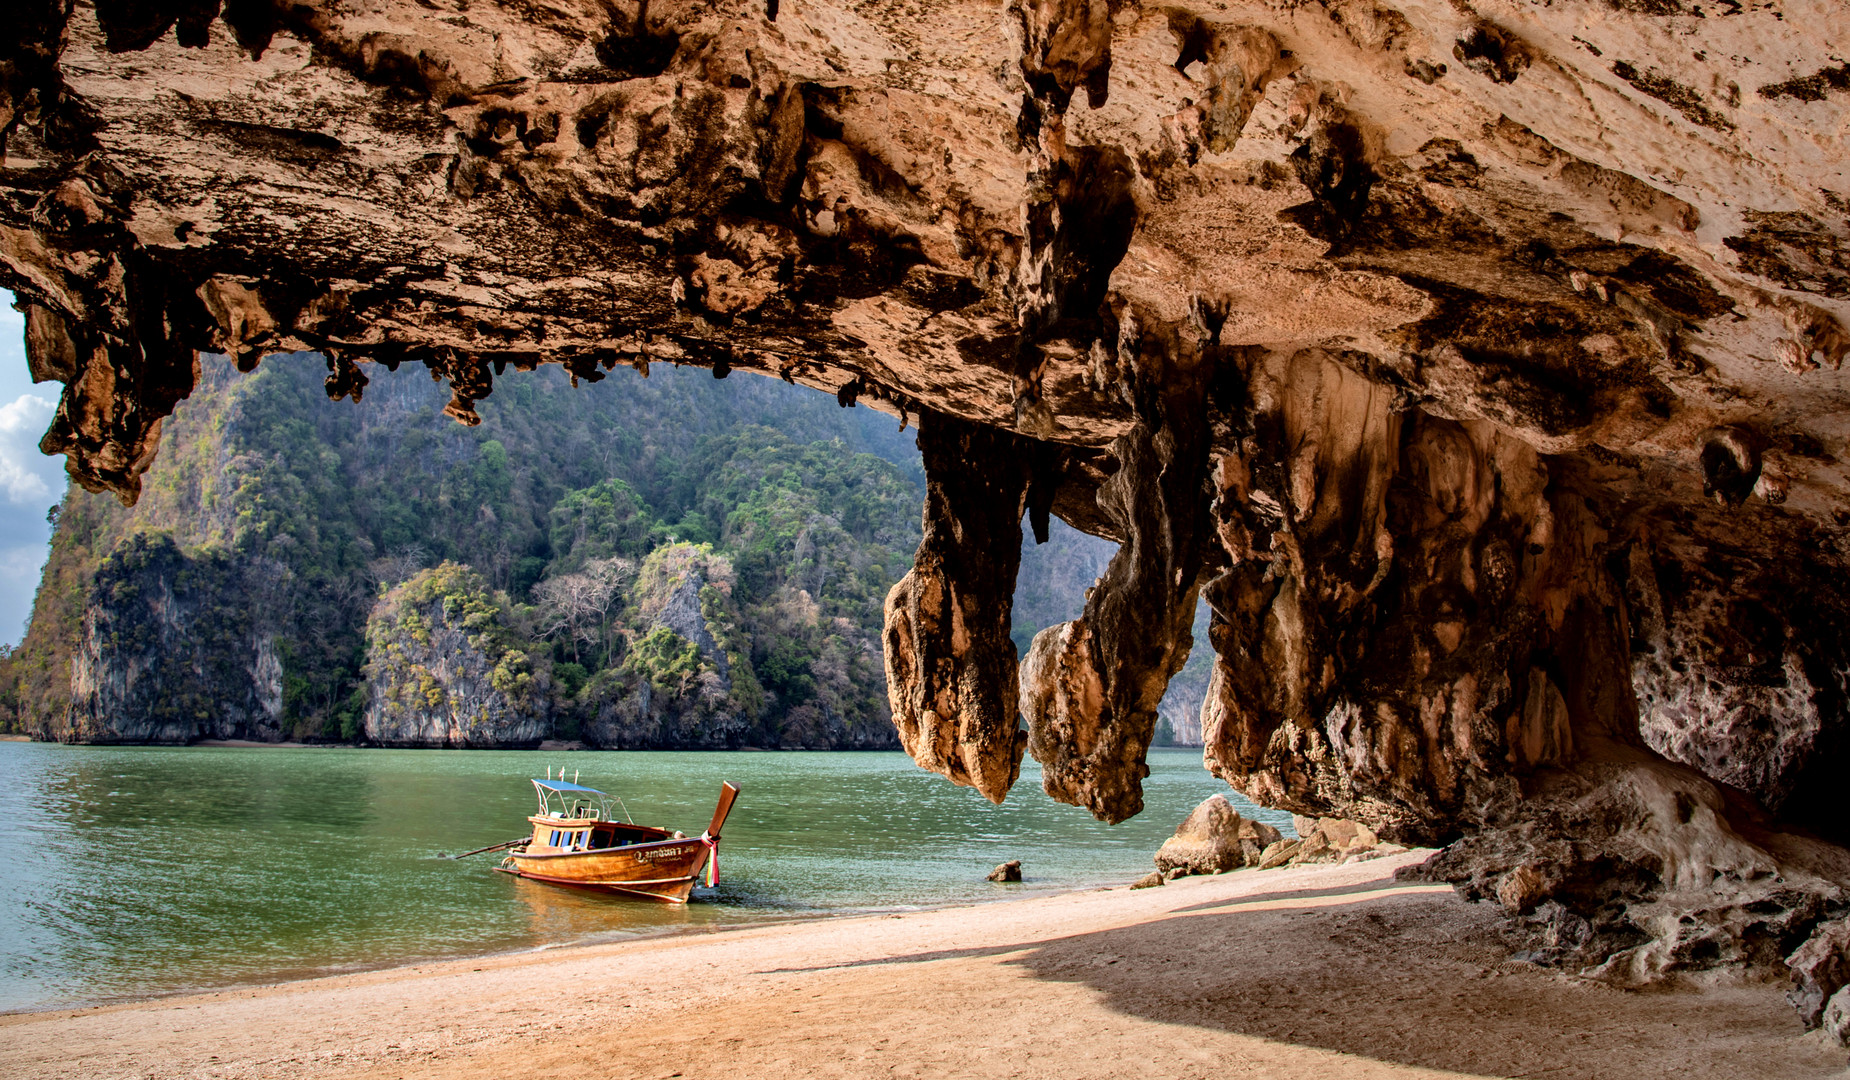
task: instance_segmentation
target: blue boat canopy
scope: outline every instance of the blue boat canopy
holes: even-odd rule
[[[531,782],[537,787],[556,792],[580,792],[603,796],[607,794],[593,788],[563,781],[544,780],[535,778]]]

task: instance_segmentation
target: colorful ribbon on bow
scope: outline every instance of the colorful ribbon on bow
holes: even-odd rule
[[[699,840],[709,848],[709,856],[706,868],[706,886],[712,888],[717,886],[718,878],[718,840],[703,833]]]

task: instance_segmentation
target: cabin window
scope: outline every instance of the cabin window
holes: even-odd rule
[[[557,848],[561,846],[560,841],[561,832],[558,830],[553,830],[550,835],[549,846]]]

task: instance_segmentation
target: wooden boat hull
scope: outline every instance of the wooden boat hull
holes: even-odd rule
[[[529,879],[553,884],[648,898],[671,903],[685,903],[712,855],[712,846],[698,837],[610,849],[533,855],[517,852],[508,856],[496,869]]]
[[[740,790],[734,783],[723,783],[713,818],[702,836],[688,837],[659,828],[609,820],[608,798],[598,791],[563,781],[563,770],[559,781],[531,781],[540,795],[540,812],[527,818],[534,829],[531,838],[518,842],[496,870],[544,883],[638,897],[678,904],[687,902],[702,870],[710,869],[709,884],[717,882],[717,849],[723,825]],[[548,797],[570,795],[569,806],[562,797],[557,806],[549,810]],[[606,801],[600,810],[589,805],[590,798]],[[487,851],[507,845],[492,845]]]

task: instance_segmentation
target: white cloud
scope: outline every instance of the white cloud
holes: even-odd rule
[[[63,488],[62,459],[45,456],[39,452],[38,443],[56,410],[53,402],[36,394],[26,394],[0,407],[0,497],[16,505],[49,505]]]
[[[42,542],[0,548],[0,644],[12,644],[21,641],[39,582],[41,570],[48,553],[48,546]]]
[[[44,510],[64,492],[63,458],[42,456],[37,445],[55,410],[56,383],[35,389],[28,373],[23,345],[24,319],[12,306],[13,295],[0,289],[0,403],[0,458],[0,643],[17,642],[27,619],[48,549],[49,528]]]

